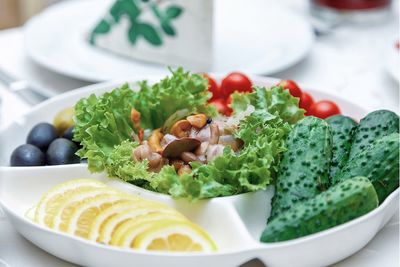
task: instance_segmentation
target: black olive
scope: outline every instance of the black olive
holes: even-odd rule
[[[40,149],[35,146],[29,144],[25,144],[18,147],[12,152],[10,162],[11,166],[41,166],[45,165],[45,155]]]
[[[62,137],[72,141],[74,132],[74,126],[69,127],[63,134]]]
[[[63,138],[56,138],[50,145],[46,153],[46,160],[48,165],[54,165],[69,164],[78,163],[80,162],[80,158],[75,154],[78,149],[77,145],[71,141],[67,139]]]
[[[33,145],[37,147],[43,151],[46,151],[48,147],[53,140],[57,138],[57,133],[55,128],[52,124],[43,122],[45,123],[40,123],[34,126],[29,133],[27,139],[27,143]]]

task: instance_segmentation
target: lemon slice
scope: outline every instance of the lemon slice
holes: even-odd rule
[[[142,231],[148,228],[150,223],[155,221],[168,220],[183,221],[187,221],[186,217],[179,213],[167,213],[164,211],[155,211],[150,213],[144,214],[137,217],[126,220],[118,225],[112,234],[112,238],[110,242],[111,245],[128,248],[130,247],[130,243],[129,239],[132,239]]]
[[[122,194],[109,195],[107,194],[101,194],[92,198],[87,199],[78,204],[68,220],[66,218],[67,232],[78,236],[84,238],[88,238],[92,224],[95,219],[101,212],[110,207],[118,203],[139,201],[141,200],[136,199],[129,195],[120,193]]]
[[[61,184],[55,187],[49,191],[43,196],[39,202],[35,211],[34,219],[38,224],[45,225],[51,227],[56,212],[63,203],[65,198],[69,195],[74,192],[85,191],[92,188],[101,188],[106,186],[105,184],[95,180],[91,179],[76,179]]]
[[[88,238],[93,241],[102,242],[104,238],[99,238],[101,231],[104,235],[104,229],[106,222],[116,215],[124,212],[130,210],[141,208],[141,211],[138,212],[139,215],[147,212],[142,207],[153,206],[151,205],[157,206],[158,203],[148,201],[144,199],[139,200],[141,201],[129,201],[115,204],[105,209],[100,213],[96,217],[92,224],[90,232]],[[162,207],[160,203],[159,206]]]
[[[74,192],[64,199],[62,204],[58,206],[57,210],[50,227],[56,230],[59,230],[65,232],[67,231],[69,221],[72,215],[79,206],[93,198],[102,195],[110,196],[118,194],[119,192],[113,189],[108,187],[102,188],[91,188],[91,190]]]
[[[132,249],[157,251],[180,252],[213,252],[217,250],[217,246],[207,233],[197,225],[190,222],[171,220],[165,220],[163,221],[158,221],[151,223],[151,227],[149,227],[131,240],[131,245]]]
[[[144,202],[142,203],[137,203],[138,205],[133,206],[129,209],[124,210],[126,211],[116,213],[103,222],[99,229],[99,233],[97,241],[105,244],[109,244],[113,235],[113,233],[121,223],[130,219],[134,219],[138,216],[154,212],[159,212],[175,214],[177,216],[184,217],[175,210],[171,208],[160,203],[152,202]]]
[[[127,232],[124,238],[124,244],[134,249],[143,250],[159,251],[178,252],[212,252],[217,250],[216,244],[214,242],[205,231],[198,226],[188,221],[166,220],[158,221],[149,222],[144,225],[139,226],[140,230],[139,234],[136,233],[137,229],[132,229],[134,233]]]

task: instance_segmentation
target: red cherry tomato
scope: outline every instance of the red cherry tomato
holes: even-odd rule
[[[341,112],[339,108],[334,102],[327,100],[320,100],[322,101],[318,101],[311,105],[310,109],[308,111],[308,115],[311,115],[320,118],[324,119],[334,115],[341,114]]]
[[[400,41],[397,41],[395,45],[395,46],[399,51],[400,49]]]
[[[302,94],[302,90],[300,88],[293,80],[283,80],[278,83],[278,86],[282,86],[285,89],[289,90],[289,91],[292,96],[300,98]]]
[[[223,97],[221,92],[220,89],[220,88],[216,82],[212,77],[207,74],[203,74],[203,75],[208,81],[209,87],[208,85],[208,90],[212,93],[212,97],[211,97],[210,101],[215,99]]]
[[[314,102],[314,101],[311,95],[305,92],[303,92],[300,98],[299,105],[299,107],[306,110],[306,115],[311,106]]]
[[[224,115],[229,116],[231,115],[232,111],[226,104],[225,100],[220,98],[221,99],[216,99],[209,102],[209,104],[215,106],[218,112]]]
[[[222,81],[221,86],[221,90],[225,98],[226,98],[235,91],[242,92],[248,92],[248,93],[252,92],[252,83],[249,78],[245,75],[241,73],[237,72],[233,72],[226,76]]]

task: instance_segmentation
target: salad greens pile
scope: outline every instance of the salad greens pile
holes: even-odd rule
[[[279,86],[277,87],[273,87],[269,90],[263,87],[256,86],[253,88],[254,92],[249,94],[241,94],[237,92],[232,94],[232,104],[231,106],[235,113],[239,113],[245,111],[249,105],[253,105],[257,109],[264,110],[282,119],[282,120],[291,124],[294,124],[298,121],[304,117],[304,110],[299,108],[299,99],[292,96],[288,92],[288,91]]]
[[[109,176],[117,177],[131,183],[153,191],[169,194],[174,197],[183,197],[191,199],[198,199],[230,195],[263,189],[274,180],[283,152],[286,151],[285,138],[291,130],[292,124],[303,118],[304,111],[298,107],[298,99],[291,96],[288,91],[278,87],[267,88],[255,87],[253,93],[243,95],[235,94],[231,106],[235,114],[241,114],[251,104],[256,110],[241,120],[235,136],[244,142],[243,148],[235,154],[229,147],[225,148],[223,155],[205,165],[191,161],[192,173],[178,176],[173,166],[166,165],[157,173],[148,171],[148,160],[137,162],[132,159],[132,150],[140,144],[131,140],[131,135],[134,130],[130,118],[131,109],[134,108],[141,113],[141,128],[151,130],[162,127],[167,119],[179,110],[185,109],[190,113],[202,112],[211,118],[217,116],[215,108],[206,103],[212,97],[208,90],[207,80],[201,75],[191,74],[180,68],[172,72],[172,75],[153,85],[144,82],[138,83],[139,91],[132,91],[127,84],[99,97],[92,95],[79,101],[75,106],[76,120],[74,139],[81,143],[82,147],[78,152],[79,156],[88,160],[88,169],[93,172],[106,171]]]

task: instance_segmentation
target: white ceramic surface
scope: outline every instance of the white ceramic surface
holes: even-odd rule
[[[144,190],[117,180],[106,179],[103,174],[89,174],[84,164],[73,165],[38,167],[0,167],[0,202],[10,222],[23,236],[41,248],[54,255],[68,261],[85,266],[131,266],[132,262],[137,266],[154,266],[162,262],[164,266],[236,266],[254,258],[260,259],[268,266],[321,266],[329,265],[350,255],[364,247],[386,223],[398,208],[399,189],[394,192],[375,210],[353,221],[316,234],[290,241],[271,244],[262,244],[257,241],[265,223],[268,214],[272,189],[235,196],[201,201],[193,206],[184,200],[174,201],[168,196]],[[37,202],[41,195],[52,186],[64,181],[83,177],[90,177],[105,181],[113,186],[144,197],[161,201],[174,207],[202,226],[214,237],[220,248],[219,252],[214,254],[188,255],[160,253],[145,253],[118,249],[89,242],[85,240],[59,233],[39,226],[24,218],[25,211]],[[51,121],[55,113],[61,108],[72,105],[81,97],[93,93],[99,93],[110,90],[120,83],[111,83],[94,85],[58,96],[36,107],[24,117],[13,123],[0,134],[1,140],[5,140],[5,148],[1,160],[3,166],[7,164],[11,150],[24,141],[27,133],[34,124],[40,121]],[[317,99],[326,98],[336,100],[344,113],[358,119],[365,115],[366,111],[349,102],[312,90],[307,90]],[[265,85],[275,84],[277,80],[268,78],[252,77],[256,84]],[[149,80],[154,81],[159,80],[158,76]]]
[[[250,6],[246,0],[215,0],[214,26],[214,54],[213,67],[209,70],[200,70],[210,72],[225,72],[236,70],[248,73],[263,74],[275,73],[291,66],[300,60],[309,52],[314,40],[312,29],[305,19],[289,10],[281,7],[271,1],[253,0]],[[123,78],[150,73],[157,74],[165,74],[165,66],[123,58],[92,47],[85,40],[86,34],[106,11],[112,0],[76,0],[63,2],[49,8],[29,21],[26,26],[25,38],[28,55],[35,61],[46,68],[65,75],[89,81],[103,81]]]
[[[400,80],[400,49],[395,48],[395,42],[393,41],[394,42],[389,42],[389,46],[385,47],[384,54],[384,63],[386,70],[394,80],[396,80],[399,84]]]
[[[0,259],[0,267],[10,267],[4,260]]]

